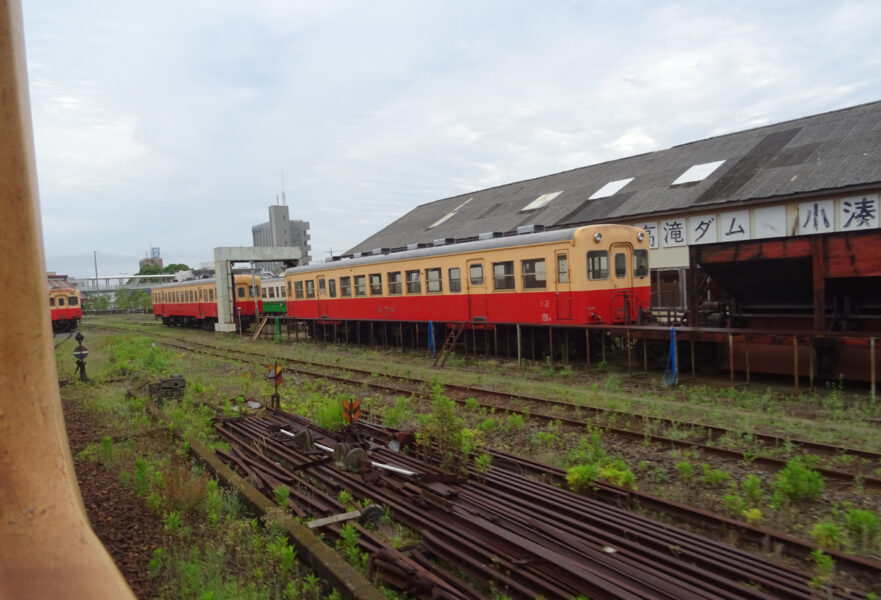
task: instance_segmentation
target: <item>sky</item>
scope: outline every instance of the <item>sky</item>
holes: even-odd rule
[[[418,205],[439,199],[799,117],[881,100],[881,1],[739,1],[419,0],[327,1],[153,0],[145,2],[21,0],[47,270],[82,277],[101,275],[134,274],[151,247],[159,247],[164,262],[195,265],[212,260],[214,246],[252,246],[251,226],[268,221],[268,206],[286,198],[292,218],[310,222],[313,262],[344,252]]]

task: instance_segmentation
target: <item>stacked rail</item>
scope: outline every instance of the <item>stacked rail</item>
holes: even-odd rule
[[[379,532],[356,524],[362,550],[369,555],[369,574],[417,598],[486,598],[496,592],[514,598],[570,599],[582,595],[593,599],[728,599],[815,598],[818,590],[810,586],[811,575],[740,550],[561,489],[494,468],[483,474],[470,473],[467,479],[450,476],[428,462],[361,438],[359,450],[303,419],[280,411],[266,410],[257,416],[216,420],[215,427],[232,449],[219,455],[268,495],[282,483],[291,490],[287,506],[297,517],[324,517],[349,510],[336,500],[338,491],[345,488],[356,498],[386,507],[392,518],[417,533],[420,541],[409,548],[395,549]],[[821,591],[826,598],[863,599],[863,594],[826,584]],[[321,529],[327,539],[338,540],[341,522]]]

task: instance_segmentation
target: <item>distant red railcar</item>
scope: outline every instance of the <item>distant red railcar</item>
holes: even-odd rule
[[[55,288],[49,290],[49,305],[53,328],[55,333],[70,331],[77,328],[78,324],[82,317],[82,310],[80,302],[80,292],[72,288]]]
[[[157,285],[152,290],[153,314],[162,319],[163,325],[174,326],[193,326],[211,329],[218,319],[216,279],[210,278]],[[233,277],[234,317],[238,328],[244,330],[263,312],[261,293],[261,278],[248,275],[237,275]]]
[[[553,325],[634,323],[650,305],[649,242],[643,229],[629,226],[608,224],[503,237],[366,256],[287,269],[287,316],[305,319],[324,320],[484,322]]]

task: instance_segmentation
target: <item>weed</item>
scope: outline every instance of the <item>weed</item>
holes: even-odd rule
[[[488,472],[491,467],[492,457],[490,454],[483,453],[475,457],[473,461],[475,470],[477,471],[477,473],[482,475]]]
[[[757,508],[751,508],[743,511],[742,514],[749,524],[754,525],[758,525],[761,521],[763,516],[761,510]]]
[[[786,500],[792,502],[815,501],[822,495],[824,488],[824,482],[820,473],[808,467],[800,456],[789,460],[784,468],[776,475],[772,485],[774,492]]]
[[[583,494],[595,488],[594,483],[599,475],[599,467],[594,464],[585,464],[571,467],[567,471],[566,479],[570,489],[574,492]]]
[[[287,509],[290,495],[291,491],[286,485],[280,484],[279,486],[273,489],[273,496],[277,505],[283,509]]]
[[[825,548],[835,550],[839,549],[843,540],[843,532],[842,528],[835,524],[830,522],[821,522],[814,525],[811,534],[817,544]]]
[[[730,478],[730,473],[727,471],[711,468],[709,464],[705,463],[702,464],[703,474],[700,479],[702,483],[713,486],[718,485]]]
[[[694,472],[694,466],[690,461],[684,460],[676,463],[674,468],[678,474],[681,479],[687,482],[692,480]]]
[[[875,543],[878,537],[879,529],[879,518],[872,512],[867,510],[853,509],[846,513],[845,518],[848,531],[852,538],[858,541],[863,548],[871,548]]]
[[[762,480],[758,475],[754,474],[747,475],[742,484],[742,489],[747,503],[754,506],[761,503],[764,495],[762,488]]]

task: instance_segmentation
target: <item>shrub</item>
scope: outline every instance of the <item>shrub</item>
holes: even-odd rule
[[[843,538],[843,532],[842,528],[835,524],[830,522],[820,522],[814,526],[811,533],[816,543],[820,546],[830,549],[839,549]]]
[[[701,477],[701,482],[708,485],[717,485],[731,477],[729,472],[717,469],[712,469],[709,464],[704,463],[702,466],[703,474]]]
[[[594,488],[593,484],[599,474],[599,466],[592,464],[578,465],[572,467],[567,470],[567,482],[571,490],[577,493],[585,493]]]
[[[742,514],[749,524],[754,525],[758,525],[761,521],[763,516],[760,509],[756,508],[752,508],[750,509],[744,510]]]
[[[796,457],[787,462],[786,466],[775,476],[772,486],[775,492],[790,502],[815,501],[820,498],[824,490],[824,481],[820,473],[806,466],[800,456]]]
[[[747,503],[753,505],[757,505],[761,503],[763,498],[762,481],[760,477],[754,474],[747,475],[742,484],[743,494]]]
[[[848,531],[853,538],[858,541],[864,548],[873,545],[878,536],[879,530],[879,519],[873,512],[866,510],[854,509],[847,512],[845,516]]]

